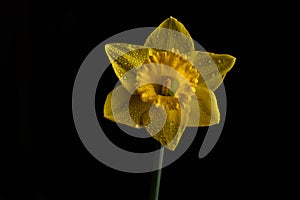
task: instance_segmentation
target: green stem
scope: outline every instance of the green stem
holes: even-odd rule
[[[160,181],[161,177],[162,167],[164,151],[164,147],[161,146],[160,150],[159,151],[158,165],[158,169],[154,172],[152,182],[152,186],[150,200],[158,200],[160,185]]]

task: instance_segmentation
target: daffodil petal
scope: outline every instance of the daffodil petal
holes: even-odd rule
[[[148,103],[142,102],[139,95],[130,95],[126,89],[121,85],[121,86],[116,87],[113,91],[109,93],[106,99],[104,107],[104,117],[115,122],[116,122],[130,126],[134,127],[138,127],[143,124],[142,123],[142,117],[145,112],[149,109],[152,104]]]
[[[113,43],[105,45],[105,50],[108,57],[117,76],[125,88],[131,93],[134,88],[135,90],[135,82],[136,72],[135,68],[139,67],[144,64],[144,63],[148,57],[149,48],[142,46],[123,43]]]
[[[189,103],[191,110],[190,108],[188,123],[187,127],[188,126],[210,126],[216,124],[218,124],[220,120],[220,114],[215,94],[210,90],[206,88],[197,88],[195,94],[192,98],[190,103]]]
[[[175,150],[186,127],[189,110],[189,106],[185,106],[185,108],[181,109],[170,109],[167,107],[160,107],[152,106],[143,116],[143,123],[146,129],[151,136],[158,141],[165,147],[172,151]]]
[[[184,25],[176,19],[172,17],[170,17],[164,21],[149,35],[144,44],[144,46],[159,49],[170,51],[177,50],[181,53],[186,53],[194,50],[194,44],[193,40]]]
[[[234,64],[236,59],[232,56],[227,54],[216,54],[208,52],[196,51],[192,51],[187,54],[188,59],[198,70],[200,74],[198,85],[200,87],[207,87],[213,91],[217,89],[221,84],[227,72],[230,71]]]

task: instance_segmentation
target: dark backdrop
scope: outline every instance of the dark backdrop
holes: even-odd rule
[[[269,195],[271,191],[264,186],[276,181],[269,169],[268,163],[272,156],[268,148],[261,151],[263,144],[258,138],[264,131],[252,124],[263,122],[253,117],[253,107],[251,103],[257,101],[253,95],[255,83],[249,83],[253,67],[257,63],[251,54],[257,45],[261,44],[257,36],[266,37],[264,32],[258,31],[258,23],[264,23],[258,16],[261,11],[258,7],[248,3],[208,2],[195,3],[184,1],[180,2],[140,1],[136,3],[131,2],[51,1],[19,1],[9,5],[11,12],[7,15],[10,20],[7,24],[9,31],[7,43],[13,56],[9,55],[7,61],[17,67],[18,98],[20,105],[19,126],[12,125],[8,137],[14,141],[5,146],[7,153],[4,162],[4,189],[0,194],[1,199],[37,199],[41,200],[60,199],[149,199],[153,173],[135,174],[120,172],[105,166],[88,153],[78,137],[73,121],[71,104],[72,98],[72,89],[76,74],[82,62],[91,50],[108,37],[132,28],[157,26],[166,18],[173,16],[184,24],[193,38],[201,44],[207,51],[231,54],[237,58],[236,64],[226,77],[224,82],[227,96],[227,116],[222,134],[214,149],[203,159],[198,158],[199,149],[206,132],[206,128],[200,128],[193,144],[182,157],[162,171],[160,199],[177,199],[182,196],[186,199],[199,199],[221,195],[222,198],[244,199],[245,196]],[[103,85],[98,86],[100,93],[108,93],[117,80],[111,68],[105,71],[108,78],[102,78]],[[115,144],[125,142],[117,138],[118,130],[114,123],[104,119],[100,112],[99,117],[115,137]],[[106,96],[97,95],[97,107],[102,108]],[[134,149],[138,151],[141,146],[133,141]]]

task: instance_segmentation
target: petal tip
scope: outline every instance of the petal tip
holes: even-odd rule
[[[236,57],[229,55],[228,54],[229,60],[229,68],[231,69],[234,65],[236,61]]]
[[[172,16],[171,16],[166,20],[170,20],[171,22],[171,20],[175,21],[179,21],[177,19]]]
[[[111,55],[114,53],[112,53],[114,50],[113,45],[114,47],[114,45],[110,43],[111,44],[106,44],[104,47],[106,53],[110,59],[111,61]]]
[[[111,47],[111,44],[107,44],[103,47],[105,48],[105,52],[107,53]]]
[[[107,43],[109,44],[105,44],[104,48],[106,53],[109,54],[113,53],[114,52],[120,48],[121,44],[122,43]]]
[[[229,55],[232,60],[233,65],[234,64],[236,60],[236,57]]]

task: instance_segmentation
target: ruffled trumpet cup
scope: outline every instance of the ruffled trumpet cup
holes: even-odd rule
[[[119,43],[106,44],[105,48],[106,52],[116,74],[122,84],[114,89],[107,97],[104,107],[104,117],[113,121],[137,128],[144,127],[152,137],[159,141],[163,146],[171,150],[175,150],[184,131],[187,126],[210,126],[219,123],[220,119],[220,115],[214,91],[220,86],[227,72],[231,69],[235,62],[235,57],[225,54],[217,54],[195,50],[193,40],[183,24],[174,18],[170,17],[160,24],[148,37],[145,42],[144,46],[131,44]]]

